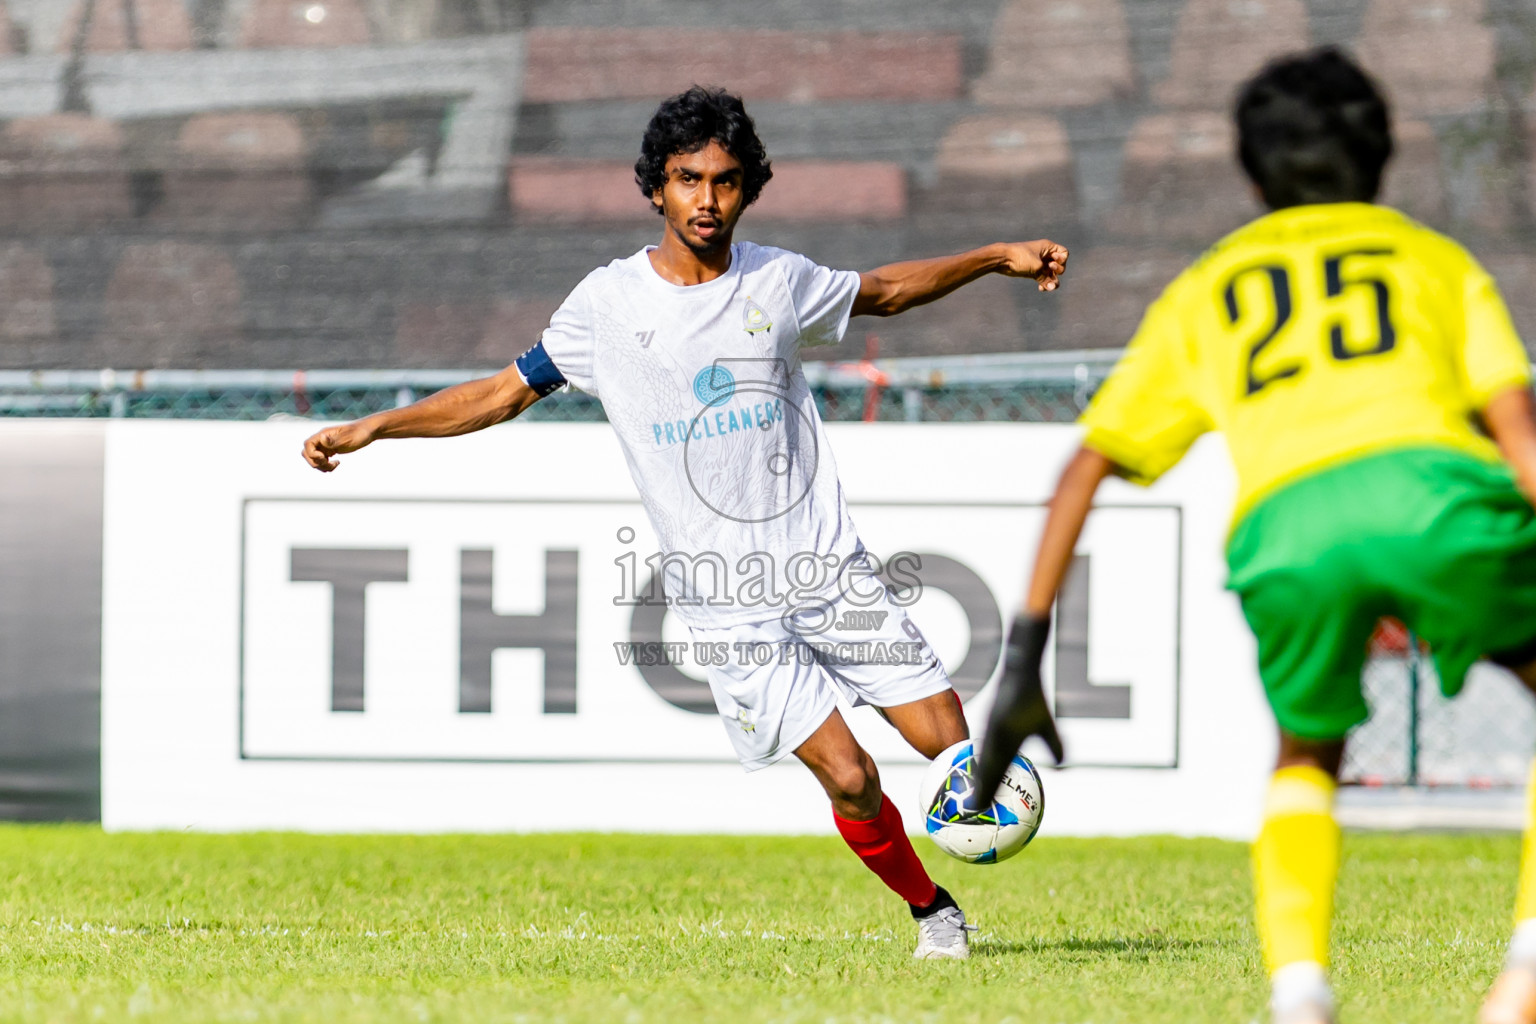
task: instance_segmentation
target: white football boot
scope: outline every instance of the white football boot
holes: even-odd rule
[[[1320,964],[1309,962],[1296,962],[1276,970],[1272,978],[1272,995],[1270,1003],[1273,1024],[1334,1024],[1334,998],[1326,973]]]
[[[913,915],[919,926],[919,940],[913,956],[917,959],[968,959],[970,954],[967,932],[978,930],[975,926],[967,924],[963,913],[948,893],[940,886],[934,903],[922,913],[913,907]]]

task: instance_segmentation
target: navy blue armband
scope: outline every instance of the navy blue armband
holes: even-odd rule
[[[541,398],[564,386],[568,382],[549,357],[541,341],[516,359],[515,364],[525,383]]]

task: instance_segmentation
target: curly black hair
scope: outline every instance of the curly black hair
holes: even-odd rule
[[[713,141],[737,158],[743,165],[743,208],[756,200],[772,175],[771,163],[740,98],[724,90],[695,85],[685,92],[667,99],[658,108],[647,127],[642,141],[641,154],[635,165],[635,182],[648,200],[665,185],[665,165],[670,156],[697,152]]]
[[[1389,106],[1370,77],[1340,49],[1327,47],[1276,59],[1244,86],[1235,105],[1240,162],[1271,208],[1277,209],[1306,204],[1374,200],[1380,187],[1383,170],[1393,151]]]

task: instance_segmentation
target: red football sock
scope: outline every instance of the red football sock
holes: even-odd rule
[[[916,855],[904,830],[901,815],[888,796],[883,796],[882,807],[877,817],[867,821],[849,821],[833,812],[837,828],[847,844],[882,881],[910,904],[920,907],[930,905],[937,895],[937,886],[930,878]]]

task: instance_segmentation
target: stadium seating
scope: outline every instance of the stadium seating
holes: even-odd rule
[[[214,353],[226,354],[239,346],[241,330],[241,288],[235,266],[224,250],[215,246],[172,240],[128,245],[121,254],[105,290],[98,346],[110,365],[142,367],[177,367],[202,365]]]
[[[1434,226],[1518,252],[1530,189],[1509,187],[1532,141],[1441,148],[1487,127],[1467,120],[1494,91],[1494,26],[1515,26],[1509,7],[1479,0],[1079,0],[972,0],[948,4],[922,0],[483,0],[99,0],[83,37],[84,0],[0,0],[0,53],[67,54],[78,37],[90,53],[109,54],[81,77],[71,102],[98,112],[0,119],[0,230],[24,236],[46,265],[6,256],[29,295],[39,266],[57,275],[52,345],[34,351],[92,366],[112,248],[143,241],[220,242],[217,259],[240,258],[238,330],[199,333],[229,344],[134,341],[135,357],[166,366],[196,350],[209,365],[449,365],[478,358],[499,366],[508,354],[496,323],[521,340],[587,269],[654,241],[659,223],[632,181],[640,132],[659,99],[698,80],[742,91],[775,165],[775,178],[743,223],[742,236],[851,268],[939,253],[1018,233],[1057,235],[1076,252],[1066,289],[1048,298],[1017,288],[968,290],[965,299],[879,325],[886,355],[1119,344],[1166,271],[1260,212],[1233,158],[1228,108],[1233,88],[1272,53],[1339,39],[1363,54],[1393,92],[1399,150],[1386,178],[1384,199]],[[476,84],[489,103],[391,69],[490,46],[476,34],[523,31],[525,60]],[[14,61],[16,111],[55,109],[60,82],[27,78],[29,62]],[[464,126],[484,124],[489,143],[468,158],[490,184],[439,186],[464,162]],[[342,61],[388,70],[389,90],[375,93],[371,70],[309,90],[306,61],[334,76]],[[248,100],[217,95],[223,59]],[[206,61],[209,105],[199,110],[197,95]]]
[[[1172,40],[1171,75],[1152,90],[1158,102],[1171,107],[1227,110],[1237,86],[1267,60],[1276,55],[1305,48],[1310,42],[1306,7],[1302,0],[1186,0]]]
[[[1261,212],[1234,160],[1234,131],[1228,115],[1206,112],[1149,115],[1135,124],[1126,143],[1121,178],[1121,202],[1105,227],[1113,233],[1147,239],[1207,244]]]
[[[1507,250],[1476,254],[1485,267],[1496,279],[1518,331],[1529,347],[1532,339],[1536,339],[1536,253]]]
[[[1358,47],[1360,58],[1390,90],[1396,109],[1417,116],[1458,113],[1473,110],[1485,103],[1491,93],[1495,67],[1495,38],[1493,29],[1483,23],[1488,13],[1485,0],[1372,0],[1365,14]]]
[[[573,102],[625,98],[659,99],[701,82],[730,88],[752,100],[788,99],[803,103],[871,99],[887,102],[956,99],[963,93],[961,39],[957,36],[895,32],[871,34],[764,31],[705,31],[682,28],[660,29],[543,28],[528,32],[523,99],[529,103]]]
[[[976,81],[972,96],[985,106],[1041,108],[1086,106],[1132,96],[1137,85],[1129,47],[1129,32],[1120,0],[1067,0],[1043,5],[1031,0],[1010,0],[1001,8],[991,40],[985,73]]]
[[[916,175],[930,170],[941,139],[972,107],[963,101],[885,103],[871,100],[830,103],[802,103],[784,100],[750,100],[748,109],[774,163],[793,160],[896,161]],[[632,163],[638,155],[641,131],[655,108],[660,96],[646,99],[522,104],[518,111],[512,154]]]
[[[755,219],[877,221],[901,219],[907,208],[905,173],[898,164],[880,162],[780,161],[775,163],[773,180],[750,212]],[[653,208],[635,185],[632,163],[571,160],[531,156],[514,158],[509,171],[509,198],[515,218],[539,221],[588,222],[639,220],[648,223],[655,221]]]
[[[474,356],[485,328],[488,312],[485,303],[441,303],[406,304],[398,313],[393,364],[403,366],[439,366],[478,363]]]
[[[15,243],[0,244],[0,364],[10,367],[28,365],[27,358],[37,356],[35,346],[52,340],[57,330],[54,302],[54,274],[47,257],[37,250]]]
[[[191,230],[273,230],[293,227],[303,221],[312,203],[312,189],[305,165],[305,144],[302,131],[292,115],[278,113],[201,114],[187,120],[177,138],[174,163],[164,176],[164,200],[155,212],[156,220]]]
[[[563,294],[548,297],[514,298],[500,297],[493,301],[475,350],[470,355],[468,365],[507,365],[537,341],[564,299]]]
[[[907,188],[905,172],[895,163],[840,161],[788,161],[775,164],[773,181],[752,209],[753,218],[825,222],[831,220],[850,222],[895,221],[902,219],[907,211]]]
[[[399,311],[395,345],[395,359],[401,366],[506,366],[536,342],[559,305],[562,297],[550,298],[499,298],[489,303],[407,304]]]
[[[931,0],[838,0],[832,3],[815,0],[681,0],[459,0],[437,0],[441,3],[503,7],[514,12],[521,8],[526,24],[536,28],[586,26],[647,28],[681,26],[710,29],[762,28],[873,33],[888,31],[920,31],[964,34],[972,45],[986,42],[1002,0],[967,0],[963,3],[935,3]],[[1163,4],[1170,0],[1148,0]]]
[[[987,351],[1012,351],[1035,347],[1049,347],[1050,332],[1043,330],[1026,335],[1023,308],[1028,306],[1043,307],[1032,283],[988,276],[967,286],[965,302],[934,304],[913,309],[897,317],[881,320],[863,319],[852,322],[844,340],[837,348],[807,350],[807,358],[856,361],[863,357],[867,336],[877,337],[880,357],[921,356],[977,350],[976,338],[988,338]]]
[[[1103,246],[1074,251],[1069,264],[1070,283],[1062,288],[1060,318],[1057,334],[1058,347],[1065,349],[1119,347],[1129,342],[1147,307],[1190,262],[1189,254],[1181,250],[1158,247]]]
[[[190,49],[193,43],[191,19],[182,0],[95,0],[93,5],[86,0],[78,0],[64,23],[57,48],[61,53],[73,50],[85,11],[91,9],[91,19],[85,41],[85,51],[93,53],[132,50],[161,51]]]
[[[1383,184],[1382,201],[1432,226],[1443,227],[1448,223],[1448,211],[1438,142],[1432,127],[1423,121],[1400,120],[1394,125],[1395,141],[1394,156],[1387,169]]]
[[[509,199],[514,218],[543,221],[588,222],[654,218],[651,208],[635,184],[633,164],[605,161],[586,161],[549,157],[526,156],[514,158],[508,171]]]
[[[434,38],[442,19],[442,0],[418,0],[411,3],[373,4],[371,10],[374,42],[386,44],[413,43]],[[466,7],[473,9],[480,6],[476,1],[469,4],[451,4],[453,8],[461,10]],[[450,31],[447,35],[460,35],[466,33]]]
[[[241,46],[253,48],[276,47],[329,47],[369,44],[373,39],[362,0],[249,0],[250,5],[238,39]]]
[[[1060,221],[1062,211],[1076,209],[1076,196],[1072,155],[1067,133],[1059,121],[1049,115],[1022,113],[989,113],[962,119],[943,137],[936,159],[939,183],[933,200],[949,210],[1005,210],[1035,222]]]
[[[134,212],[129,170],[124,154],[123,130],[113,122],[80,114],[59,114],[41,117],[21,118],[9,123],[0,142],[0,217],[0,230],[31,232],[62,232],[86,230],[99,225],[127,220]]]

